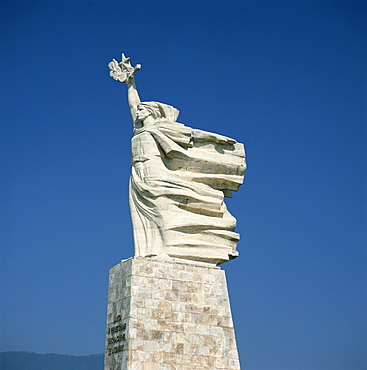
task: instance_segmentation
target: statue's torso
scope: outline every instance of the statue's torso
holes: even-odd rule
[[[132,165],[142,181],[161,179],[167,176],[168,172],[162,161],[162,155],[158,147],[156,142],[150,133],[147,131],[142,130],[134,135],[131,141],[131,155]]]

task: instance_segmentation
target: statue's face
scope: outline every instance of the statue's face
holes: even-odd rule
[[[143,122],[147,117],[151,115],[151,114],[148,110],[144,105],[139,105],[137,108],[137,118],[141,121]]]

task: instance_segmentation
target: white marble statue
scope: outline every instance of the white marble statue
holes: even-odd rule
[[[134,81],[134,74],[141,66],[131,67],[129,58],[122,55],[122,62],[112,61],[109,65],[111,77],[118,81],[126,83],[128,87],[128,100],[134,125],[134,134],[131,145],[132,155],[132,171],[130,181],[130,206],[134,232],[135,256],[159,259],[183,259],[217,264],[225,262],[238,256],[236,247],[240,235],[235,232],[236,220],[228,211],[224,202],[224,197],[231,197],[231,191],[236,191],[243,182],[246,167],[244,146],[233,139],[216,134],[191,128],[181,123],[176,122],[179,112],[175,107],[157,102],[141,102]]]

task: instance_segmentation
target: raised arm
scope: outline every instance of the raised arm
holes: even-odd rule
[[[141,68],[141,64],[138,64],[133,68],[130,63],[130,58],[126,58],[124,54],[122,54],[122,60],[119,64],[114,58],[108,65],[110,72],[110,76],[116,80],[120,82],[126,83],[128,87],[128,101],[133,121],[135,124],[136,118],[137,106],[141,103],[136,87],[134,77],[135,72]]]
[[[125,83],[127,83],[128,89],[128,101],[132,118],[133,122],[137,121],[136,120],[136,116],[137,108],[141,101],[135,84],[134,78],[133,76]]]

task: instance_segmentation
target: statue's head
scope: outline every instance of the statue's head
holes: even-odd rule
[[[138,120],[143,121],[150,116],[155,120],[161,120],[176,121],[179,114],[178,110],[172,106],[163,103],[153,102],[143,102],[138,105],[137,116]]]

